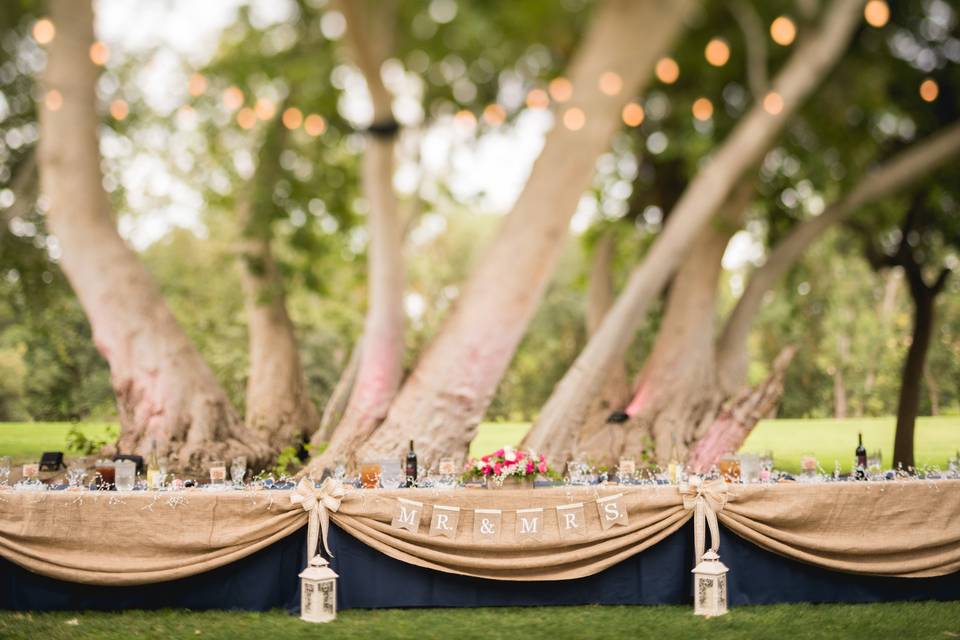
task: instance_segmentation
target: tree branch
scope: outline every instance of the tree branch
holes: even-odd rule
[[[767,73],[767,60],[766,37],[764,26],[759,15],[753,6],[743,0],[734,0],[728,4],[729,11],[736,21],[744,36],[747,60],[747,74],[749,86],[755,100],[760,102],[766,93],[768,84]]]

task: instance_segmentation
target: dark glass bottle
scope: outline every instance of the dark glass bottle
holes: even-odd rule
[[[415,486],[417,479],[417,472],[418,466],[416,452],[415,454],[413,440],[410,440],[409,446],[409,450],[406,456],[405,470],[406,480],[406,486],[411,487]]]
[[[865,471],[867,467],[867,453],[862,441],[862,431],[858,435],[859,442],[856,451],[856,467],[855,474],[857,479],[865,479],[866,476]]]

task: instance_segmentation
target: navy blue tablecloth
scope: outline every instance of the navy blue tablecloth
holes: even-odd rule
[[[693,549],[691,524],[661,542],[601,573],[581,579],[549,582],[510,582],[485,580],[424,569],[389,558],[332,526],[329,541],[335,556],[330,565],[340,575],[338,591],[339,608],[446,607],[599,604],[691,604]],[[299,606],[298,574],[305,564],[305,530],[300,531],[242,560],[216,570],[170,582],[128,587],[91,586],[64,582],[34,574],[0,557],[0,609],[25,610],[104,610],[168,608],[261,610],[285,608],[295,613]],[[925,579],[867,577],[830,571],[790,560],[762,549],[723,529],[721,533],[721,559],[729,568],[730,606],[792,602],[865,602],[932,599],[945,600],[960,599],[960,573]]]

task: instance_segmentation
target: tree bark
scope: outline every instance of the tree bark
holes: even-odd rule
[[[385,417],[401,382],[404,347],[404,316],[403,312],[404,264],[402,253],[403,231],[392,181],[396,138],[396,125],[391,108],[391,97],[381,80],[380,69],[390,47],[382,28],[392,23],[379,12],[375,21],[363,9],[364,3],[342,1],[340,5],[347,18],[354,61],[364,76],[372,102],[377,133],[371,132],[367,137],[362,169],[362,187],[369,206],[368,221],[368,305],[357,372],[343,417],[332,433],[325,460],[331,460],[353,451],[368,438]],[[312,443],[317,446],[327,434],[318,431]]]
[[[576,442],[566,447],[572,453],[583,453],[589,460],[603,460],[613,456],[618,448],[617,436],[622,430],[619,424],[608,420],[612,413],[624,405],[629,398],[630,389],[625,362],[622,354],[611,365],[608,377],[588,412],[586,421],[578,434],[570,434],[576,437]],[[612,304],[615,296],[612,269],[616,243],[616,237],[613,230],[608,230],[598,240],[592,259],[586,298],[586,316],[588,336],[595,333]]]
[[[688,459],[688,467],[696,472],[705,472],[725,453],[738,451],[752,430],[760,420],[772,415],[779,404],[783,393],[783,381],[786,371],[796,352],[796,347],[790,346],[783,349],[774,361],[772,373],[765,382],[752,389],[748,388],[742,389],[734,398],[727,402],[704,436],[697,441],[691,449]]]
[[[899,395],[893,459],[895,465],[901,465],[906,469],[915,466],[914,449],[915,422],[918,412],[922,380],[934,323],[934,308],[936,297],[942,290],[950,273],[949,269],[943,269],[934,285],[927,285],[923,277],[921,265],[917,264],[902,243],[900,263],[905,270],[914,307],[912,339],[904,364]]]
[[[99,125],[95,91],[97,71],[87,54],[93,41],[93,13],[89,0],[53,0],[49,5],[51,18],[57,26],[57,35],[48,48],[48,61],[43,77],[44,90],[58,90],[64,99],[59,110],[41,109],[39,159],[42,190],[49,199],[48,222],[62,249],[61,265],[89,318],[98,350],[109,363],[121,421],[120,450],[147,455],[154,440],[178,468],[198,469],[205,460],[246,455],[255,467],[270,459],[270,451],[255,435],[246,430],[212,372],[174,318],[158,288],[138,258],[117,233],[102,181],[97,133]]]
[[[532,430],[539,442],[546,442],[554,430],[561,433],[582,423],[589,401],[595,393],[612,358],[629,344],[653,299],[659,294],[676,268],[682,263],[701,229],[717,211],[746,171],[757,165],[793,113],[820,82],[844,51],[860,18],[862,8],[860,0],[836,0],[826,13],[820,29],[798,45],[788,61],[771,84],[783,101],[783,109],[775,115],[765,111],[762,105],[754,105],[689,185],[670,215],[663,231],[641,264],[633,271],[626,286],[600,328],[556,387]]]
[[[917,181],[926,177],[960,151],[960,123],[955,123],[911,146],[864,176],[846,196],[828,207],[821,215],[809,219],[796,226],[772,251],[764,264],[753,272],[743,293],[728,320],[718,343],[718,363],[722,388],[729,394],[735,393],[745,384],[749,358],[747,343],[751,326],[762,305],[765,293],[773,288],[810,246],[830,227],[847,219],[860,208],[905,189]]]
[[[563,247],[569,221],[584,190],[588,187],[596,162],[620,124],[620,112],[627,98],[641,89],[656,60],[668,49],[692,1],[608,0],[600,5],[587,35],[569,71],[575,94],[565,109],[580,108],[585,116],[585,125],[575,132],[558,123],[550,132],[523,192],[481,261],[463,287],[460,299],[427,349],[391,407],[388,417],[361,450],[364,456],[397,455],[409,439],[415,439],[422,459],[429,462],[446,453],[465,452],[527,325],[537,306]],[[597,77],[608,70],[621,76],[624,89],[618,96],[609,96],[598,90]]]
[[[305,442],[318,427],[319,419],[309,394],[306,380],[300,359],[295,329],[287,310],[283,280],[272,254],[273,188],[279,176],[279,159],[286,137],[286,128],[277,119],[271,122],[260,150],[258,164],[251,191],[241,204],[240,219],[243,230],[239,256],[249,336],[250,366],[246,392],[246,425],[277,450]]]
[[[342,419],[354,385],[359,367],[360,355],[362,347],[362,335],[352,350],[348,360],[324,408],[319,429],[314,433],[311,443],[328,443],[335,429]]]

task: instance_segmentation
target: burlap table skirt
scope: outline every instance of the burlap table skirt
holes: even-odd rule
[[[486,578],[510,580],[560,580],[592,575],[657,543],[683,526],[692,516],[676,486],[614,486],[516,490],[349,490],[330,518],[345,531],[392,558],[431,569]],[[102,585],[129,585],[168,581],[207,571],[243,558],[305,526],[309,515],[300,504],[292,504],[289,491],[186,492],[20,492],[0,490],[0,555],[32,571],[61,580]],[[784,556],[830,569],[861,574],[912,577],[940,576],[960,569],[960,480],[728,486],[725,506],[717,514],[720,523],[752,543]],[[582,502],[587,529],[582,537],[561,538],[555,507]],[[501,510],[500,537],[494,543],[474,540],[474,509]],[[596,499],[619,493],[628,512],[627,523],[602,530]],[[458,507],[460,516],[453,538],[428,535],[434,505]],[[423,503],[417,534],[390,526],[400,497]],[[543,508],[543,534],[534,539],[516,536],[516,511]]]

